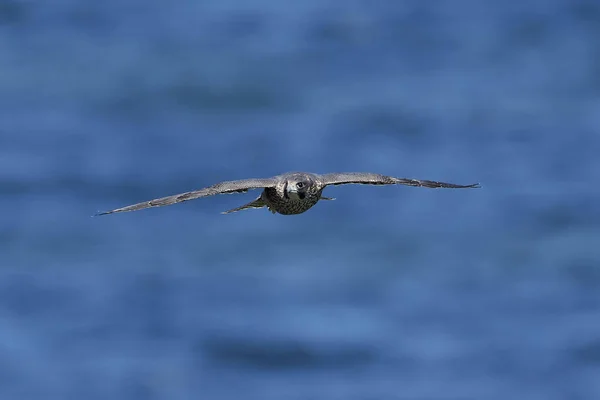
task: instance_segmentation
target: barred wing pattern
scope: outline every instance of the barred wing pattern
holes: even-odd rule
[[[413,186],[417,186],[429,188],[479,188],[480,184],[461,185],[450,183],[441,182],[426,180],[421,180],[405,178],[398,178],[372,173],[350,172],[346,173],[334,173],[324,174],[320,176],[322,180],[324,187],[330,185],[357,184],[382,185],[388,185],[399,184]]]
[[[228,181],[223,182],[201,189],[160,198],[155,199],[123,207],[108,211],[97,213],[96,216],[124,212],[135,211],[153,207],[166,206],[182,202],[199,198],[222,194],[241,193],[246,192],[251,189],[258,189],[270,187],[274,187],[277,182],[275,178],[268,178],[264,179],[251,179]]]

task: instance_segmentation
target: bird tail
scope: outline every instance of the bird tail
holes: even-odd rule
[[[251,202],[247,204],[232,209],[221,213],[222,214],[227,214],[232,213],[251,208],[261,208],[266,206],[266,204],[262,198],[263,197],[258,197],[258,198]]]

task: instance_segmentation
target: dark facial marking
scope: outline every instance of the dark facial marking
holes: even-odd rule
[[[289,195],[287,191],[288,183],[286,180],[283,190],[283,192],[284,198],[289,199]]]

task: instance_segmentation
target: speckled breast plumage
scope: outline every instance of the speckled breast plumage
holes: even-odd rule
[[[308,191],[304,199],[297,199],[287,198],[275,188],[266,188],[261,196],[266,203],[269,210],[284,215],[300,214],[306,211],[315,205],[319,200],[321,195],[321,191],[315,193]]]

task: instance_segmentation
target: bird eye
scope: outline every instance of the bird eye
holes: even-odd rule
[[[301,188],[305,185],[304,184],[303,182],[299,182],[295,185],[299,188]]]

